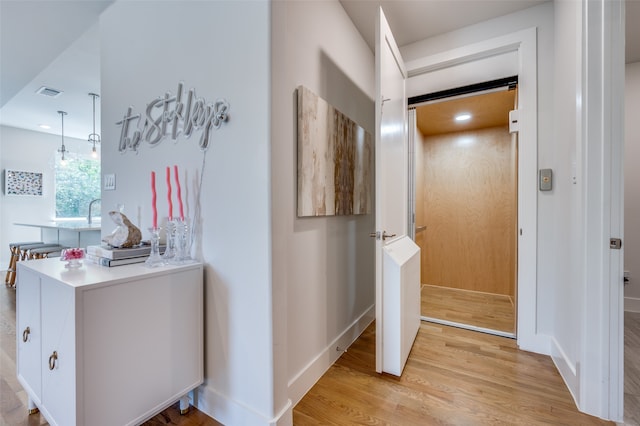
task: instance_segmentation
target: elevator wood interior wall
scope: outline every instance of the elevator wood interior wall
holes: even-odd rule
[[[424,270],[425,266],[424,262],[426,246],[425,245],[425,237],[426,233],[424,229],[424,209],[425,205],[424,200],[424,193],[425,159],[424,150],[425,142],[424,137],[420,131],[416,128],[415,133],[415,162],[414,166],[416,183],[415,184],[415,222],[416,228],[415,241],[421,250],[421,282],[425,283],[424,278],[425,274]]]
[[[426,229],[416,238],[421,246],[421,278],[423,283],[442,286],[515,296],[517,187],[515,146],[506,126],[486,129],[432,136],[423,138],[423,169],[417,175],[417,203],[423,203],[416,208],[416,225],[426,225]]]

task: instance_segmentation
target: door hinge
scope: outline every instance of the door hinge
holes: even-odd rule
[[[622,240],[619,238],[610,238],[610,248],[613,249],[621,249],[622,245]]]
[[[384,98],[384,96],[382,96],[380,107],[381,116],[383,115],[383,111],[385,102],[392,100],[389,98]]]

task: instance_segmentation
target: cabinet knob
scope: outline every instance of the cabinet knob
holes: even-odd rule
[[[23,342],[27,343],[30,333],[30,327],[26,327],[26,328],[23,332],[22,338]]]
[[[49,358],[49,369],[52,370],[56,367],[56,362],[58,358],[57,350],[56,352],[55,350]]]

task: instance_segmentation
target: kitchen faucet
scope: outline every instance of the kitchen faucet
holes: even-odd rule
[[[95,202],[100,202],[101,200],[99,197],[98,199],[94,199],[89,203],[88,218],[87,217],[88,224],[91,224],[92,222],[92,207]]]

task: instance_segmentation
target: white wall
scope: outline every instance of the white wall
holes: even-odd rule
[[[176,164],[182,171],[183,195],[186,199],[185,214],[193,221],[198,207],[196,195],[200,176],[204,169],[200,201],[200,214],[193,254],[205,264],[205,383],[198,394],[199,408],[224,424],[267,424],[289,416],[285,387],[274,376],[275,365],[286,361],[286,348],[274,348],[274,335],[285,326],[281,318],[272,315],[270,176],[270,106],[269,99],[270,69],[269,65],[270,7],[267,1],[240,2],[232,1],[203,2],[199,1],[128,2],[121,1],[114,4],[101,15],[102,172],[116,174],[116,190],[102,192],[103,212],[121,202],[132,221],[145,230],[151,225],[150,171],[158,172],[158,209],[160,218],[167,215],[166,187],[164,181],[164,168]],[[184,89],[196,88],[196,95],[211,102],[224,97],[231,105],[229,121],[213,132],[211,145],[205,155],[197,145],[201,132],[195,132],[189,139],[165,140],[154,148],[143,142],[138,153],[119,153],[117,147],[121,128],[115,124],[131,105],[136,112],[141,112],[150,101],[169,92],[175,95],[179,81],[184,81]]]
[[[335,347],[347,347],[372,319],[375,289],[374,268],[374,240],[367,235],[374,230],[374,214],[356,216],[296,218],[297,154],[296,87],[303,84],[374,135],[374,57],[338,1],[273,2],[272,44],[273,48],[272,123],[272,200],[274,299],[283,302],[274,307],[274,315],[285,315],[287,325],[286,340],[288,344],[286,371],[290,397],[295,404],[340,354]]]
[[[55,174],[54,167],[56,155],[61,143],[61,136],[4,126],[0,126],[0,170],[2,170],[2,194],[0,198],[0,268],[4,269],[8,265],[9,259],[8,243],[12,242],[29,241],[40,241],[40,229],[13,225],[17,222],[30,223],[42,223],[55,218]],[[4,169],[43,172],[43,197],[23,196],[6,196],[4,192]],[[65,145],[72,153],[89,155],[91,146],[84,140],[70,138],[65,137]]]
[[[6,254],[1,250],[1,247],[7,247],[7,243],[2,240],[2,237],[7,233],[1,225],[5,223],[4,219],[4,215],[5,195],[3,189],[0,196],[0,216],[0,271],[4,271],[8,266],[9,261],[8,256],[8,250],[9,249],[5,248]],[[2,126],[0,126],[0,162],[4,159],[3,150],[3,144],[2,142],[4,138],[2,137],[3,131]],[[2,173],[2,177],[0,179],[0,186],[4,186],[4,165],[0,164],[0,173]]]
[[[624,163],[625,177],[624,181],[625,189],[624,195],[625,203],[625,233],[623,241],[625,250],[624,269],[631,272],[631,280],[629,285],[625,287],[625,310],[640,312],[640,169],[636,163],[640,157],[640,138],[637,128],[637,120],[640,115],[640,61],[626,65],[625,100],[625,158]]]

